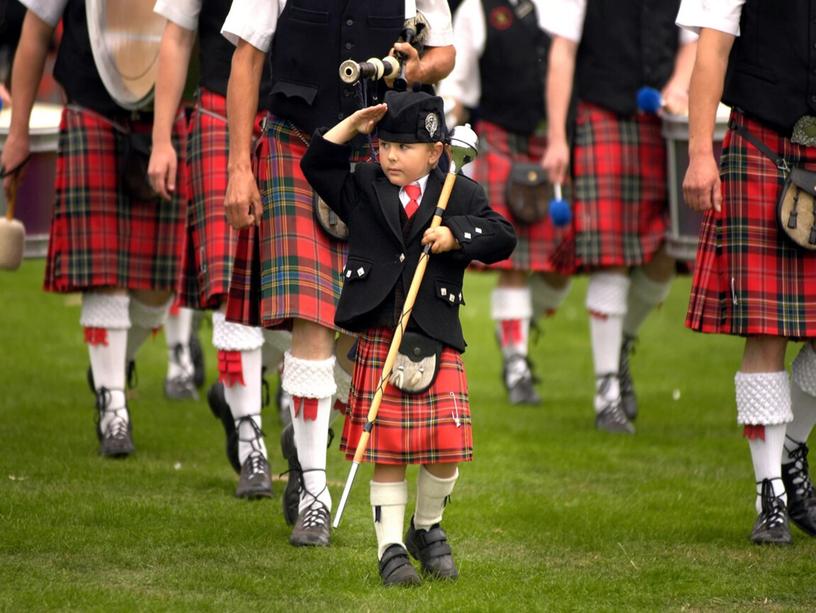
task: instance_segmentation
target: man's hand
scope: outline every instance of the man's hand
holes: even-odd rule
[[[684,197],[690,208],[697,211],[705,211],[713,207],[717,213],[721,211],[722,198],[721,191],[721,183],[718,166],[713,155],[692,156],[683,183],[683,191]]]
[[[673,115],[679,115],[684,116],[688,114],[689,102],[688,89],[680,86],[673,81],[669,81],[662,91],[661,94],[663,108],[669,113]]]
[[[11,196],[12,184],[19,181],[26,169],[18,167],[22,164],[24,164],[30,153],[29,137],[27,132],[19,135],[10,133],[3,147],[0,157],[0,166],[5,174],[3,181],[3,188],[8,200]],[[13,170],[20,168],[17,172],[13,172]]]
[[[425,75],[423,66],[417,49],[408,43],[403,42],[399,42],[394,44],[391,54],[396,57],[401,53],[404,57],[405,78],[410,86],[416,83],[424,83]],[[390,75],[385,81],[390,88],[393,84],[393,80],[398,75]]]
[[[234,228],[239,230],[252,225],[259,225],[262,217],[262,203],[255,179],[250,168],[230,170],[225,202],[225,209],[227,220]]]
[[[426,245],[431,244],[431,253],[436,254],[458,249],[461,247],[448,227],[444,226],[439,226],[435,228],[429,228],[424,232],[421,244]]]
[[[153,145],[148,167],[148,175],[151,187],[165,200],[171,200],[176,188],[177,164],[177,155],[175,150],[170,142]]]
[[[559,140],[550,140],[541,163],[542,168],[547,172],[549,181],[554,184],[564,184],[566,177],[570,159],[570,151],[568,143],[564,138]]]

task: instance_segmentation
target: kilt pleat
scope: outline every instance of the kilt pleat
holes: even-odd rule
[[[191,118],[188,141],[188,158],[191,195],[187,221],[187,245],[183,265],[183,277],[180,283],[180,298],[183,305],[193,308],[217,309],[228,293],[232,271],[232,266],[239,233],[230,226],[225,216],[224,201],[228,180],[227,166],[229,153],[228,127],[226,120],[226,97],[207,90],[201,90],[200,96]],[[256,120],[257,127],[262,117],[260,113]]]
[[[800,339],[816,337],[816,252],[807,251],[791,243],[779,228],[776,207],[784,182],[783,173],[764,155],[737,133],[729,130],[725,138],[720,162],[723,202],[721,213],[711,210],[706,213],[701,229],[686,325],[695,331],[737,335],[766,335]],[[788,138],[735,111],[730,120],[744,126],[772,150],[783,155],[790,165],[816,171],[816,149],[792,144]]]
[[[286,326],[294,319],[302,319],[333,329],[336,305],[342,288],[342,272],[347,252],[346,243],[334,240],[321,230],[313,215],[313,191],[301,172],[300,161],[307,148],[307,137],[300,133],[290,122],[273,117],[267,117],[267,135],[262,140],[259,157],[258,180],[264,210],[260,228],[245,229],[240,233],[229,294],[227,316],[230,321],[270,328]],[[369,152],[365,149],[355,153],[354,161],[363,161]]]
[[[179,163],[178,189],[172,201],[136,201],[126,194],[119,179],[120,162],[126,145],[126,135],[109,121],[95,113],[72,106],[64,109],[61,122],[56,177],[56,197],[52,220],[44,286],[47,291],[69,292],[111,287],[139,290],[176,290],[184,244],[184,229],[187,197],[185,164]],[[174,127],[174,139],[178,151],[184,151],[186,126],[180,114]],[[125,129],[150,134],[152,121],[134,120],[121,123]]]
[[[640,113],[632,117],[623,117],[591,104],[579,102],[576,118],[576,130],[572,164],[574,181],[573,232],[575,266],[582,268],[641,265],[650,261],[664,241],[668,220],[666,145],[661,133],[661,123],[659,117]]]
[[[512,223],[518,239],[517,245],[511,257],[488,267],[493,269],[541,272],[557,272],[568,274],[572,272],[551,259],[558,246],[568,235],[567,229],[554,226],[548,216],[533,224],[522,224],[515,221],[507,206],[505,192],[512,164],[516,162],[539,163],[546,148],[546,136],[538,134],[522,137],[513,135],[494,123],[482,121],[475,126],[483,151],[472,164],[472,178],[485,188],[491,207]]]
[[[433,463],[447,463],[471,461],[473,452],[472,425],[464,366],[459,353],[445,346],[441,355],[440,369],[431,389],[419,394],[407,394],[387,384],[364,458],[368,462],[388,464]],[[393,334],[390,329],[378,328],[368,331],[359,337],[348,412],[346,416],[340,448],[352,460],[377,387]]]

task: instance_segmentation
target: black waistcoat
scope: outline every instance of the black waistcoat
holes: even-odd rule
[[[231,4],[231,0],[203,0],[199,21],[199,56],[200,72],[199,85],[218,94],[225,96],[231,68],[231,59],[235,47],[221,33],[221,28],[228,14]],[[266,105],[271,85],[268,63],[265,63],[262,75],[259,98],[259,105]]]
[[[816,22],[816,0],[788,0],[782,4],[768,0],[748,0],[743,6],[740,24],[740,36],[736,38],[730,56],[723,97],[724,103],[738,108],[776,130],[789,135],[796,120],[803,115],[816,115]]]
[[[63,34],[54,68],[54,77],[64,88],[69,102],[75,103],[109,117],[119,116],[129,112],[118,106],[108,93],[97,71],[90,44],[86,18],[85,0],[69,0],[63,14]]]
[[[480,117],[515,133],[530,134],[544,117],[544,84],[549,37],[539,28],[534,4],[528,5],[533,9],[522,19],[518,18],[515,8],[506,0],[482,0],[486,29],[486,44],[479,64],[481,81]]]
[[[404,22],[404,0],[288,0],[280,17],[271,48],[272,72],[272,84],[270,108],[275,115],[291,121],[308,135],[318,127],[333,125],[356,110],[360,105],[355,87],[343,84],[339,78],[339,64],[346,59],[363,61],[371,57],[384,57],[398,38]]]
[[[672,75],[677,50],[679,33],[675,23],[681,0],[587,0],[586,18],[576,61],[576,95],[579,100],[594,103],[608,110],[624,115],[635,114],[637,90],[645,85],[661,90]]]

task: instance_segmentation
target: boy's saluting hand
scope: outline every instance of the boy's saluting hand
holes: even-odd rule
[[[387,105],[384,103],[373,106],[363,108],[348,116],[325,133],[324,139],[337,144],[344,144],[350,141],[359,134],[370,134],[374,129],[377,124],[387,111]]]

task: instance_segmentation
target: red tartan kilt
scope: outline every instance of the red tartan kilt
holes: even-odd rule
[[[192,308],[217,309],[227,296],[232,272],[232,264],[239,233],[230,226],[225,216],[224,201],[228,180],[227,166],[229,153],[228,128],[226,120],[226,97],[202,88],[199,101],[191,118],[188,145],[188,156],[191,201],[188,213],[187,233],[182,278],[180,284],[180,299],[183,305]],[[259,126],[264,113],[259,113],[255,125]]]
[[[798,247],[788,240],[778,225],[776,206],[784,181],[783,175],[769,159],[739,135],[729,130],[725,137],[720,164],[723,200],[722,210],[719,214],[711,210],[705,215],[700,237],[686,325],[691,329],[703,332],[739,335],[768,335],[797,339],[816,338],[816,253]],[[790,165],[816,170],[816,148],[807,148],[792,144],[789,139],[738,112],[732,112],[732,120],[744,126],[774,152],[781,153]]]
[[[364,461],[387,464],[424,464],[472,461],[473,448],[471,418],[464,367],[460,354],[451,348],[445,347],[441,355],[440,368],[434,383],[428,391],[418,394],[407,394],[387,384],[364,458]],[[359,337],[348,412],[346,418],[340,447],[350,461],[353,457],[377,387],[393,334],[391,330],[380,328],[370,330]]]
[[[270,116],[267,121],[267,136],[263,138],[259,158],[258,180],[264,211],[260,228],[249,228],[240,233],[228,299],[227,317],[230,321],[269,328],[289,326],[292,319],[303,319],[333,330],[336,305],[342,288],[342,273],[347,251],[346,243],[332,239],[318,226],[313,213],[313,191],[301,172],[300,161],[306,150],[308,137],[299,132],[290,122]],[[368,153],[367,149],[356,153],[354,161],[363,161]]]
[[[534,224],[521,224],[515,221],[506,204],[506,188],[512,162],[540,162],[546,148],[546,138],[542,135],[532,135],[527,139],[526,150],[517,151],[511,146],[508,132],[496,124],[481,120],[475,128],[479,136],[482,152],[472,164],[472,178],[484,187],[491,207],[513,224],[518,240],[517,246],[510,258],[486,267],[491,269],[543,272],[558,272],[568,275],[572,270],[551,258],[568,233],[567,230],[555,227],[548,217]]]
[[[641,265],[650,261],[664,242],[668,219],[666,145],[661,133],[661,121],[657,116],[640,113],[632,117],[624,117],[587,103],[579,103],[577,110],[575,143],[573,149],[573,230],[575,265],[580,268]]]
[[[104,287],[114,287],[138,290],[176,290],[183,250],[187,189],[186,168],[183,161],[179,164],[178,189],[171,203],[157,200],[142,202],[131,199],[124,191],[118,178],[120,159],[125,146],[125,136],[102,117],[90,111],[69,107],[64,110],[61,122],[56,177],[56,198],[52,220],[44,286],[47,291],[64,292],[82,291]],[[177,151],[184,151],[186,127],[181,113],[174,126],[174,137]],[[150,134],[152,119],[118,123],[124,128]]]

